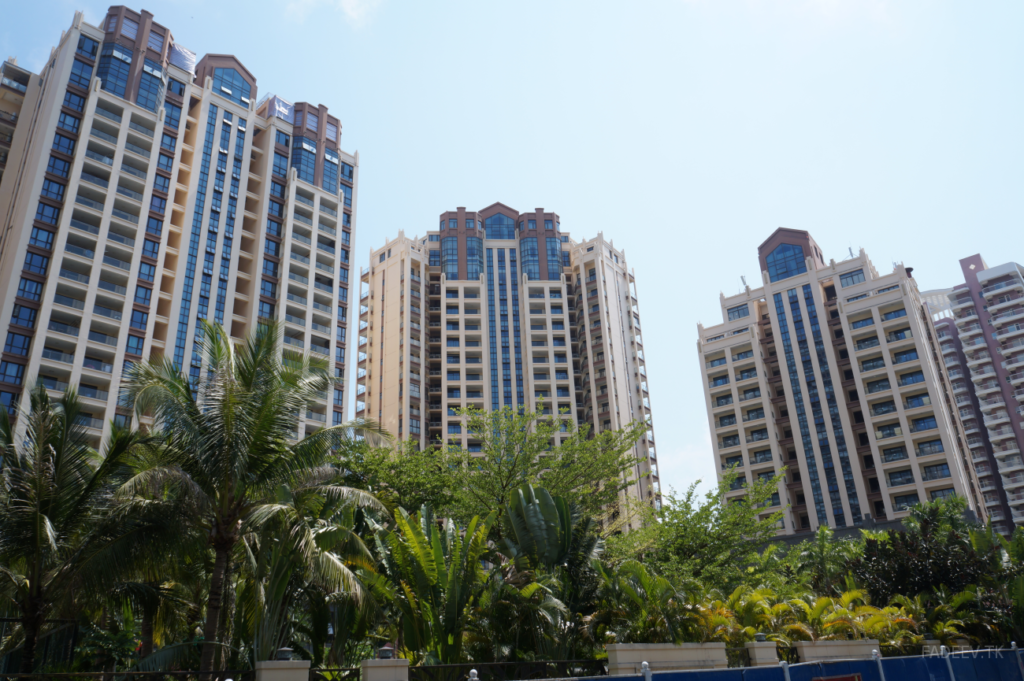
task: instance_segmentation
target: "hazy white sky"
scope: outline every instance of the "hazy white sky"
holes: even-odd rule
[[[759,281],[756,246],[778,226],[810,230],[828,259],[864,247],[883,273],[897,260],[914,267],[922,289],[958,283],[958,259],[980,251],[990,264],[1024,259],[1024,93],[1024,4],[1017,0],[674,0],[643,2],[332,0],[250,1],[151,0],[144,6],[194,52],[235,53],[258,78],[259,96],[271,91],[289,100],[324,103],[343,121],[343,147],[362,155],[355,265],[365,267],[368,250],[403,228],[409,235],[430,229],[439,213],[462,205],[475,210],[498,200],[521,210],[543,207],[560,213],[562,225],[579,239],[602,231],[625,251],[636,272],[663,486],[715,479],[695,342],[697,321],[719,322],[718,293],[739,291],[741,274],[754,284]],[[11,2],[0,30],[0,56],[16,55],[25,66],[39,68],[78,8],[95,24],[108,4],[80,0]]]

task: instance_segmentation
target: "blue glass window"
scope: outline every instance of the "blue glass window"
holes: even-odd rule
[[[148,313],[137,310],[132,310],[130,321],[130,326],[137,329],[144,330],[146,329],[148,322]]]
[[[9,331],[4,348],[4,352],[27,357],[31,341],[31,337]]]
[[[842,287],[846,287],[866,281],[862,268],[858,270],[840,275],[840,283]]]
[[[73,133],[78,133],[80,125],[80,119],[69,114],[61,112],[58,122],[58,127]]]
[[[69,84],[76,85],[84,89],[88,89],[93,70],[91,66],[80,61],[74,60],[70,77],[69,78]]]
[[[458,259],[458,237],[447,237],[441,240],[441,255],[442,271],[449,281],[458,280],[459,276]]]
[[[40,255],[33,253],[27,253],[25,258],[24,265],[25,270],[36,274],[45,275],[49,262],[49,257]]]
[[[163,74],[159,63],[147,58],[144,62],[144,70],[141,76],[137,101],[138,105],[150,111],[156,111],[159,104],[163,97]]]
[[[70,169],[70,163],[64,160],[51,156],[48,163],[47,172],[67,179]]]
[[[53,225],[57,225],[59,221],[60,209],[40,202],[38,205],[35,219]]]
[[[353,192],[352,187],[345,184],[341,184],[340,187],[341,192],[344,196],[343,202],[346,207],[352,207],[352,200]]]
[[[143,255],[154,258],[158,258],[159,243],[145,238],[143,246]]]
[[[529,237],[520,240],[520,246],[522,271],[526,274],[528,279],[532,281],[540,279],[539,254],[537,237]]]
[[[282,177],[287,177],[288,162],[288,158],[278,153],[274,153],[274,158],[272,170],[273,174]]]
[[[216,68],[214,72],[213,83],[213,91],[239,104],[248,106],[251,87],[239,73],[234,68]]]
[[[766,259],[770,281],[775,282],[806,272],[806,264],[802,247],[790,244],[782,244],[770,253]]]
[[[137,286],[134,302],[139,304],[146,305],[150,304],[152,289],[139,285],[141,286]]]
[[[10,323],[29,328],[34,328],[37,312],[35,309],[19,305],[15,305]],[[18,295],[22,295],[21,290]]]
[[[125,94],[132,60],[131,52],[114,43],[107,43],[102,48],[97,70],[97,76],[102,80],[102,89],[123,98]]]
[[[185,88],[185,84],[173,78],[168,78],[168,91],[173,93],[179,96],[184,96]]]
[[[731,321],[749,316],[749,310],[747,304],[741,305],[727,310],[728,316],[728,320]]]
[[[284,146],[289,146],[290,142],[290,137],[286,134],[280,131],[275,131],[275,142]]]
[[[316,141],[305,137],[296,137],[292,152],[292,166],[296,168],[299,179],[303,180],[310,183],[314,183],[315,172],[316,150]]]
[[[42,195],[49,198],[54,199],[58,201],[62,201],[64,197],[65,186],[62,184],[45,178],[42,190]]]
[[[132,335],[128,335],[126,348],[126,352],[137,355],[143,355],[144,338]]]
[[[158,219],[154,217],[150,216],[147,220],[147,224],[146,231],[151,234],[155,235],[159,237],[162,233],[162,222]]]
[[[352,165],[342,162],[340,170],[341,174],[341,177],[349,182],[354,182],[354,168]]]
[[[140,263],[138,277],[142,280],[152,282],[155,277],[155,266],[147,263]]]
[[[49,250],[52,249],[52,244],[54,236],[53,232],[33,227],[32,230],[29,243],[34,246]]]
[[[467,279],[472,280],[478,280],[484,269],[484,260],[483,239],[476,237],[466,237],[466,243],[467,265]]]
[[[57,151],[70,155],[74,155],[75,141],[61,134],[57,133],[54,138],[52,148]]]
[[[515,221],[511,218],[502,214],[498,214],[484,219],[484,226],[487,239],[515,239]]]
[[[158,163],[157,167],[162,170],[169,172],[171,171],[173,164],[173,158],[169,156],[162,154],[158,154]]]
[[[84,35],[80,35],[77,48],[76,53],[91,59],[95,59],[99,45],[99,42]]]
[[[176,130],[179,128],[180,123],[180,119],[182,108],[169,102],[164,102],[165,116],[165,125]]]
[[[431,250],[429,253],[429,266],[440,266],[440,251],[435,250]]]
[[[339,158],[336,152],[328,148],[325,151],[325,156],[323,166],[323,179],[322,186],[324,190],[333,194],[337,193],[338,183],[338,170]]]
[[[80,112],[84,110],[85,99],[84,98],[69,91],[65,93],[63,105],[76,111]]]
[[[547,253],[547,278],[550,280],[559,280],[561,275],[561,241],[556,237],[546,237]],[[552,221],[546,221],[547,224]]]
[[[21,385],[23,381],[25,365],[5,361],[0,363],[0,380],[9,383]]]

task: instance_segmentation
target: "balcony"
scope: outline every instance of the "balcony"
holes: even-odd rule
[[[991,294],[1004,290],[1011,290],[1015,288],[1020,290],[1024,290],[1024,284],[1019,280],[1010,280],[1012,281],[1001,282],[982,289],[981,294],[987,297]]]
[[[1000,330],[996,331],[995,336],[997,339],[1001,339],[1015,336],[1024,332],[1024,323],[1014,323],[1016,324],[1011,324],[1005,327]]]

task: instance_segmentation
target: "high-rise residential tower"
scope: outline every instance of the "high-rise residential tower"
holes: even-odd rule
[[[201,376],[203,358],[195,351],[200,319],[223,324],[232,337],[243,338],[261,317],[282,319],[289,347],[309,350],[332,361],[337,381],[333,399],[327,393],[300,418],[295,436],[343,417],[349,258],[354,222],[357,159],[339,150],[341,124],[323,105],[293,104],[270,94],[257,103],[256,79],[235,56],[210,54],[198,59],[149,13],[111,6],[100,27],[88,25],[78,13],[38,75],[7,61],[0,90],[0,148],[4,154],[0,191],[0,272],[5,293],[0,314],[5,341],[0,374],[0,401],[12,412],[25,391],[39,380],[54,391],[77,386],[88,414],[84,421],[96,441],[109,429],[108,420],[131,418],[117,403],[126,364],[148,358],[169,358],[193,377]]]
[[[634,274],[626,265],[625,254],[601,236],[577,243],[561,228],[559,215],[539,209],[523,214],[498,202],[476,213],[462,208],[441,214],[438,229],[410,239],[403,233],[370,254],[370,265],[360,273],[362,283],[357,364],[356,416],[375,419],[402,440],[415,439],[424,447],[440,442],[456,443],[471,451],[479,447],[453,410],[469,406],[487,410],[523,407],[588,424],[595,430],[617,429],[639,420],[649,423],[647,434],[635,447],[637,484],[629,492],[634,497],[660,504],[660,489]]]
[[[898,264],[890,275],[879,275],[864,251],[842,262],[826,261],[809,232],[779,228],[758,249],[764,286],[720,299],[724,323],[710,328],[699,326],[698,350],[718,476],[733,467],[738,475],[729,497],[743,497],[746,482],[788,470],[765,514],[788,505],[780,532],[787,534],[812,531],[822,524],[837,528],[857,526],[867,518],[899,519],[917,502],[955,494],[965,497],[971,510],[985,518],[962,431],[952,409],[950,386],[930,350],[931,325],[910,270]]]
[[[965,283],[955,286],[947,295],[955,318],[937,321],[936,325],[955,400],[963,420],[968,446],[975,463],[983,498],[994,526],[1003,534],[1009,534],[1015,525],[1024,525],[1024,351],[1024,267],[1012,262],[992,267],[987,266],[979,254],[960,260]]]

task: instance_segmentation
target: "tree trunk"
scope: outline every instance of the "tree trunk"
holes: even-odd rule
[[[235,606],[235,574],[237,570],[229,553],[225,570],[224,595],[222,599],[224,603],[221,614],[220,629],[224,646],[230,646],[233,642],[233,629]],[[226,669],[229,649],[223,646],[218,649],[216,657],[216,669],[222,671]]]
[[[34,670],[34,664],[38,638],[41,627],[43,623],[43,618],[35,612],[34,614],[22,618],[22,623],[25,639],[22,648],[19,669],[19,673],[24,674],[31,674]]]
[[[217,647],[217,637],[220,621],[225,575],[230,547],[223,542],[218,542],[215,546],[215,561],[212,573],[207,604],[206,620],[203,633],[204,639],[201,657],[200,672],[209,672],[213,670],[215,654]]]
[[[140,628],[140,636],[141,640],[140,647],[140,659],[144,659],[153,653],[153,631],[154,609],[146,608],[143,612]]]

